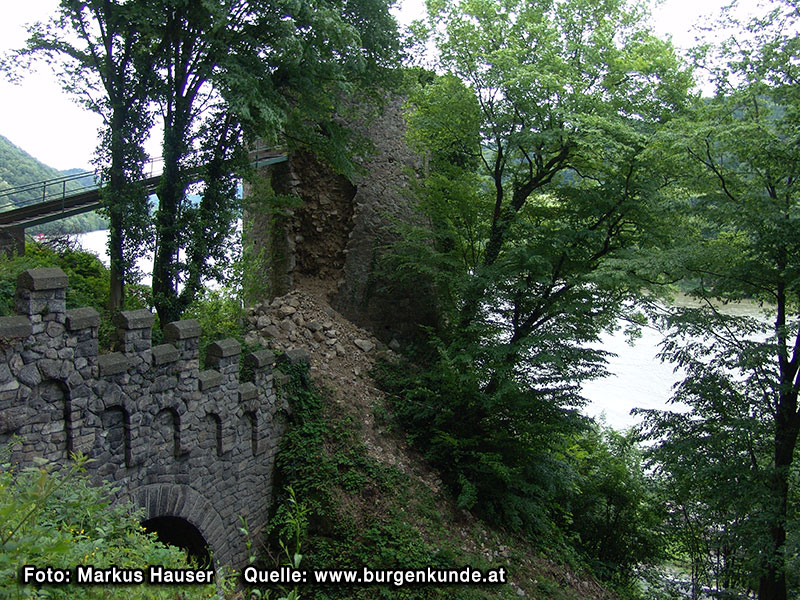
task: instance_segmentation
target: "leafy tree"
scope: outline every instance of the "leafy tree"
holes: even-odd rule
[[[432,3],[431,28],[448,75],[425,84],[410,100],[411,139],[431,153],[430,174],[420,185],[421,205],[433,222],[433,239],[417,229],[396,247],[391,268],[403,278],[435,286],[443,313],[442,324],[421,360],[430,367],[418,375],[389,378],[390,388],[400,397],[395,410],[423,448],[444,471],[461,504],[527,531],[552,531],[572,476],[564,451],[583,424],[575,408],[581,404],[580,382],[603,373],[604,352],[589,347],[603,329],[611,326],[638,289],[619,265],[633,252],[670,234],[657,158],[646,152],[659,125],[681,106],[690,80],[669,45],[652,37],[641,24],[641,13],[622,3],[601,1],[567,3],[465,1]]]
[[[744,574],[726,581],[757,589],[760,600],[785,600],[790,581],[785,562],[796,551],[788,545],[791,522],[790,499],[797,479],[791,476],[800,424],[797,395],[800,390],[800,241],[797,218],[800,155],[797,136],[800,99],[797,83],[798,46],[796,6],[776,2],[766,16],[743,24],[728,16],[723,24],[736,29],[736,35],[717,46],[705,48],[704,59],[717,84],[716,97],[699,102],[691,118],[676,124],[664,138],[696,196],[689,206],[694,232],[685,246],[669,254],[673,265],[680,265],[704,308],[676,311],[667,317],[666,324],[673,329],[663,355],[686,369],[687,375],[675,397],[691,407],[688,414],[649,414],[648,436],[659,441],[655,457],[671,477],[692,520],[713,524],[715,537],[725,536],[725,544],[712,546],[710,555],[735,561]],[[764,305],[765,319],[734,318],[721,313],[714,301],[752,299]],[[695,453],[696,472],[686,471],[691,451]],[[700,480],[709,484],[707,491],[700,491]]]
[[[683,102],[689,80],[668,45],[656,39],[642,27],[642,12],[616,0],[589,0],[565,4],[547,1],[497,3],[485,0],[468,0],[461,2],[432,2],[431,27],[441,55],[440,66],[459,78],[472,89],[480,108],[479,126],[481,151],[471,150],[482,165],[493,201],[489,232],[481,258],[481,268],[488,269],[496,264],[508,242],[507,236],[521,212],[566,169],[583,170],[591,177],[604,148],[624,142],[623,118],[649,122],[664,118]],[[462,323],[471,322],[488,285],[479,275],[467,296]],[[611,206],[596,215],[613,223]],[[605,232],[604,221],[596,227]]]
[[[384,0],[357,2],[321,1],[310,3],[227,0],[218,3],[151,0],[120,2],[62,0],[59,17],[46,26],[34,26],[27,48],[17,55],[44,55],[61,69],[65,88],[74,92],[104,117],[107,127],[98,160],[107,170],[109,215],[111,219],[112,305],[120,306],[122,261],[147,244],[147,206],[134,183],[141,179],[141,142],[150,131],[154,106],[163,120],[163,173],[157,193],[160,202],[154,218],[155,241],[153,299],[162,324],[177,319],[196,294],[204,278],[218,273],[219,266],[227,261],[228,239],[237,213],[235,171],[244,164],[244,137],[260,137],[269,142],[309,145],[341,169],[352,168],[346,131],[335,119],[342,98],[357,81],[369,88],[397,53],[396,25]],[[188,185],[197,178],[204,181],[203,199],[197,207],[187,200]],[[122,249],[127,239],[132,247]]]
[[[199,290],[203,278],[213,273],[213,265],[227,262],[228,240],[237,212],[231,162],[237,155],[242,166],[244,134],[256,134],[268,141],[284,141],[289,135],[304,142],[323,142],[336,152],[346,154],[346,144],[336,140],[342,129],[334,124],[335,97],[347,91],[349,83],[371,68],[386,61],[396,47],[395,27],[386,3],[377,1],[359,3],[323,1],[307,3],[230,0],[218,4],[153,1],[148,26],[157,43],[154,52],[158,83],[155,94],[164,124],[164,173],[157,192],[159,204],[156,214],[156,248],[153,278],[154,302],[162,323],[177,319]],[[205,185],[201,205],[192,208],[185,199],[190,171],[201,167]],[[323,134],[309,135],[309,122]],[[186,263],[178,259],[180,249],[185,249]],[[184,285],[182,293],[177,292],[179,282]]]
[[[84,106],[102,117],[104,126],[97,156],[97,162],[101,176],[106,185],[102,194],[105,210],[110,220],[109,251],[111,267],[110,309],[122,309],[126,272],[142,249],[149,221],[147,199],[140,185],[145,157],[143,146],[151,125],[148,88],[152,68],[146,52],[148,44],[138,26],[145,7],[139,2],[61,0],[58,7],[58,14],[45,24],[38,23],[30,27],[27,46],[11,57],[19,70],[27,64],[26,58],[35,59],[42,58],[57,71],[63,88],[73,94]]]

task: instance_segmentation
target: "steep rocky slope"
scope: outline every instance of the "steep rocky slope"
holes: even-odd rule
[[[510,584],[485,590],[475,597],[500,598],[612,599],[613,595],[591,577],[580,574],[530,542],[501,531],[493,530],[471,515],[455,506],[437,475],[392,426],[391,419],[385,416],[391,411],[391,404],[369,374],[377,359],[396,360],[398,355],[365,330],[353,324],[332,308],[326,299],[334,284],[316,279],[298,279],[293,292],[247,309],[249,329],[246,341],[251,344],[260,344],[279,352],[294,348],[306,348],[310,357],[310,374],[315,386],[325,391],[328,419],[346,415],[354,424],[353,429],[368,456],[378,463],[400,471],[415,500],[403,508],[407,522],[430,547],[445,550],[456,565],[509,566]],[[337,490],[339,510],[350,515],[360,524],[387,518],[383,512],[394,510],[378,486],[368,494]],[[418,512],[425,496],[431,498],[423,516]],[[428,514],[436,514],[437,527],[432,527]]]

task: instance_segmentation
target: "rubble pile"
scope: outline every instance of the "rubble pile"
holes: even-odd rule
[[[368,332],[352,324],[326,304],[315,299],[311,294],[299,290],[295,290],[285,295],[247,309],[248,332],[245,338],[247,344],[267,347],[274,351],[283,351],[295,348],[305,348],[311,357],[310,364],[312,373],[328,374],[338,379],[362,376],[366,372],[380,352],[392,352]]]

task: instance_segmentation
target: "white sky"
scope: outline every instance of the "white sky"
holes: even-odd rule
[[[63,93],[46,65],[41,65],[36,72],[28,73],[21,85],[12,85],[0,77],[0,134],[47,165],[60,169],[78,168],[89,169],[91,158],[97,145],[97,132],[100,126],[99,118],[81,108]],[[693,42],[692,26],[701,19],[707,21],[727,0],[665,0],[654,12],[653,25],[658,34],[672,36],[675,45],[681,48],[689,48]],[[58,0],[0,0],[2,15],[0,22],[0,54],[22,46],[26,38],[25,25],[40,20],[46,20],[58,4]],[[425,0],[399,0],[397,13],[402,24],[423,16]],[[157,145],[149,151],[158,155]],[[754,0],[741,0],[741,3],[754,3]]]

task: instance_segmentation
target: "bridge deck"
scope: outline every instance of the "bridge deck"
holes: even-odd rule
[[[0,230],[4,230],[13,235],[20,235],[26,228],[55,221],[68,217],[92,211],[101,208],[100,187],[69,192],[65,191],[58,198],[48,199],[5,211],[0,212]],[[250,153],[251,165],[255,168],[287,161],[287,155],[283,152],[271,150],[255,150]],[[151,192],[156,189],[161,178],[161,173],[143,180],[144,188]],[[41,188],[45,193],[47,188],[54,180],[49,180],[22,186],[25,190],[37,189]],[[3,195],[9,195],[14,190],[6,190]]]

